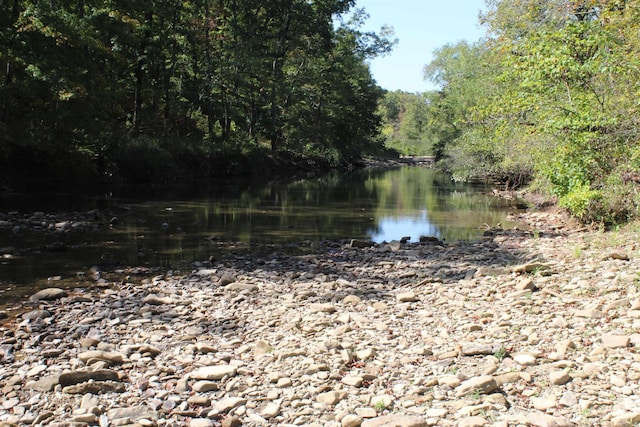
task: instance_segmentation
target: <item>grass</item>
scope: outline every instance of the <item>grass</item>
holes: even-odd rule
[[[493,355],[495,357],[500,361],[501,361],[506,357],[507,353],[507,351],[505,347],[503,346],[499,348]]]
[[[380,400],[374,403],[374,408],[375,408],[377,412],[381,412],[385,410],[387,406],[385,402],[382,400]]]

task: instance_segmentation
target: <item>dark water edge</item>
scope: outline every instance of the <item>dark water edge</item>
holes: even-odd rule
[[[187,272],[197,265],[229,256],[249,257],[268,256],[269,252],[285,250],[294,255],[314,250],[314,242],[339,241],[346,239],[398,240],[406,236],[415,241],[422,235],[430,235],[446,241],[476,239],[484,228],[504,221],[507,212],[516,209],[510,202],[486,195],[487,188],[481,185],[454,184],[447,176],[426,168],[405,167],[392,169],[370,169],[344,173],[332,173],[320,177],[270,180],[230,179],[205,181],[185,186],[130,186],[107,190],[49,193],[3,194],[0,199],[0,242],[0,302],[45,286],[95,286],[95,271],[107,272],[120,271],[126,274],[153,274],[171,269]]]

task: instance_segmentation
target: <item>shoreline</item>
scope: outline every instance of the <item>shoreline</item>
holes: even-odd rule
[[[640,261],[636,230],[602,233],[578,228],[560,214],[542,212],[521,214],[532,231],[490,229],[479,242],[430,242],[357,248],[333,243],[306,255],[292,256],[275,250],[256,260],[241,256],[216,262],[183,275],[164,274],[143,279],[139,286],[125,280],[105,287],[49,293],[33,299],[29,311],[0,327],[0,386],[6,399],[0,408],[0,425],[260,426],[265,425],[370,426],[624,426],[640,421],[640,357],[635,350],[640,343]]]

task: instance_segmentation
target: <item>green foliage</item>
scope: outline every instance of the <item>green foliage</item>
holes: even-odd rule
[[[433,155],[433,145],[429,142],[428,127],[428,119],[429,101],[426,94],[415,94],[398,91],[386,92],[379,104],[378,111],[382,118],[382,131],[386,146],[392,148],[405,155]]]
[[[638,215],[638,149],[640,138],[638,97],[640,93],[640,1],[613,2],[609,0],[591,0],[585,3],[566,0],[490,0],[482,22],[488,29],[489,37],[473,46],[464,43],[439,49],[433,62],[426,67],[427,76],[441,87],[429,105],[428,127],[436,137],[436,152],[444,165],[459,179],[479,177],[496,177],[510,184],[526,182],[530,175],[575,216],[586,222],[594,221],[609,224],[627,220]]]
[[[0,140],[3,144],[0,155],[3,182],[19,171],[7,172],[16,156],[28,149],[38,156],[81,158],[83,166],[76,169],[79,174],[87,161],[93,177],[122,173],[131,158],[158,167],[161,162],[178,175],[184,158],[226,156],[233,150],[242,156],[250,152],[278,157],[281,152],[307,158],[329,156],[328,163],[336,165],[355,161],[365,149],[381,146],[377,136],[380,120],[375,111],[382,92],[372,79],[366,60],[386,53],[396,44],[388,27],[378,34],[359,30],[367,14],[357,9],[351,20],[342,21],[356,2],[352,0],[268,0],[160,2],[39,2],[28,0],[0,2]],[[21,171],[35,176],[60,172],[51,161],[51,171],[34,167]],[[194,163],[205,174],[216,170],[200,160]],[[136,179],[155,179],[156,173],[140,173]],[[17,176],[12,181],[19,182],[23,176]]]

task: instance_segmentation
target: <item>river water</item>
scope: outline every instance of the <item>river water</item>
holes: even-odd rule
[[[346,174],[332,174],[321,178],[266,182],[211,182],[187,189],[151,189],[130,188],[105,194],[5,195],[0,197],[0,212],[28,213],[85,212],[97,209],[100,226],[96,229],[52,233],[29,230],[0,230],[0,247],[15,246],[17,255],[0,259],[0,287],[24,286],[56,277],[71,278],[82,276],[94,265],[109,270],[121,266],[141,266],[189,269],[192,263],[218,257],[226,252],[256,244],[285,244],[302,247],[312,242],[329,239],[369,239],[379,242],[409,237],[416,242],[420,236],[434,236],[447,241],[475,239],[480,236],[485,225],[511,227],[504,219],[508,212],[516,209],[509,202],[486,194],[487,188],[476,185],[453,183],[446,176],[428,168],[404,167],[396,169],[365,170]],[[61,241],[66,251],[32,250]]]

